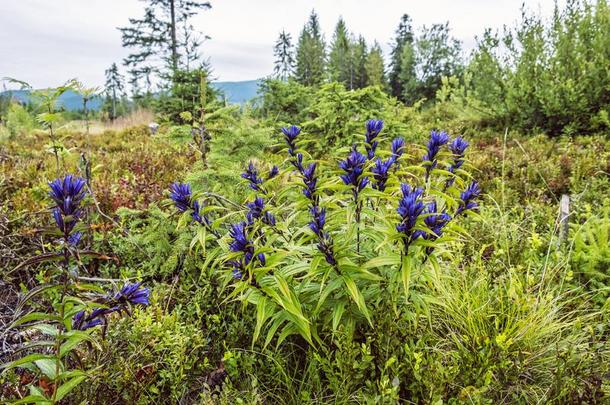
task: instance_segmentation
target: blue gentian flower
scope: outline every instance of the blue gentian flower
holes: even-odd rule
[[[190,184],[184,183],[174,182],[170,187],[170,198],[173,200],[176,207],[180,212],[184,212],[191,208],[191,204],[192,192]]]
[[[437,210],[437,205],[435,201],[432,202],[428,204],[427,203],[424,213],[428,215],[424,218],[424,222],[429,229],[430,229],[431,233],[426,233],[421,236],[425,239],[434,240],[441,236],[443,232],[443,229],[447,223],[451,220],[451,216],[444,211],[440,213]]]
[[[339,163],[339,167],[347,173],[340,176],[343,182],[347,185],[351,185],[355,201],[356,200],[359,192],[365,188],[369,181],[368,177],[363,176],[364,168],[367,159],[363,154],[359,153],[355,147],[354,147],[346,160]]]
[[[256,191],[260,191],[260,186],[263,182],[263,179],[258,176],[258,171],[252,162],[250,162],[245,172],[241,174],[241,177],[249,181],[249,187]]]
[[[106,313],[103,310],[95,309],[90,316],[85,316],[85,311],[79,311],[72,319],[72,328],[76,330],[86,330],[102,324],[104,323],[102,316]]]
[[[304,172],[303,161],[303,157],[302,153],[297,153],[294,159],[290,161],[293,166],[302,174]]]
[[[405,147],[405,143],[404,139],[399,137],[394,139],[391,144],[392,157],[396,162],[401,157],[404,152]]]
[[[114,300],[120,303],[127,302],[133,305],[139,304],[144,305],[149,305],[149,292],[148,288],[142,287],[142,283],[138,282],[139,283],[128,283],[123,286],[121,290],[114,295]]]
[[[282,133],[283,132],[285,140],[288,146],[288,151],[291,156],[295,156],[295,152],[297,148],[296,144],[296,140],[300,132],[300,128],[294,125],[290,125],[292,126],[281,128]]]
[[[466,140],[459,136],[458,135],[448,146],[453,155],[453,162],[449,168],[450,172],[454,173],[455,170],[460,168],[463,165],[464,161],[465,152],[469,144]]]
[[[279,169],[277,165],[274,165],[271,169],[267,178],[267,180],[273,179],[275,177],[279,174]]]
[[[372,119],[366,122],[365,147],[367,154],[367,158],[370,160],[374,158],[377,146],[378,146],[378,141],[375,140],[383,128],[383,121],[381,120]]]
[[[397,211],[401,218],[401,222],[396,227],[397,231],[403,234],[403,238],[405,242],[405,249],[407,248],[411,241],[422,235],[418,233],[416,234],[414,228],[419,217],[422,213],[424,209],[424,204],[421,199],[423,192],[422,188],[413,188],[409,185],[405,183],[401,184],[402,197],[399,202],[399,205]]]
[[[315,175],[315,171],[317,166],[315,162],[310,164],[307,168],[304,169],[302,173],[303,177],[303,182],[305,186],[303,190],[303,194],[309,199],[315,202],[315,196],[317,181],[317,179]]]
[[[82,232],[76,232],[67,237],[68,244],[74,247],[76,247],[80,242],[82,238],[83,234]]]
[[[246,204],[246,205],[249,210],[246,216],[248,223],[248,225],[252,225],[256,220],[262,219],[263,223],[264,223],[270,226],[275,226],[276,220],[274,216],[270,212],[265,210],[264,198],[258,196],[254,201]]]
[[[337,262],[335,258],[332,238],[328,232],[324,231],[324,229],[326,218],[326,210],[315,205],[310,208],[310,212],[312,216],[312,220],[309,224],[310,229],[315,233],[318,238],[318,242],[317,246],[319,251],[325,256],[325,260],[332,266],[336,266]]]
[[[69,236],[77,222],[80,218],[83,212],[79,206],[86,194],[85,186],[87,182],[83,179],[72,175],[66,175],[63,179],[59,178],[49,183],[51,190],[49,194],[55,203],[55,207],[52,211],[54,219],[58,227],[63,233],[66,238]]]
[[[374,181],[372,187],[380,191],[385,191],[387,181],[389,177],[389,171],[395,161],[392,156],[385,161],[383,161],[379,158],[377,158],[374,165],[371,169],[373,176]]]
[[[170,197],[174,202],[175,207],[181,212],[185,212],[190,209],[192,211],[191,216],[194,221],[209,227],[211,226],[211,222],[208,216],[201,213],[201,207],[200,202],[192,198],[192,192],[190,184],[175,182],[170,187]],[[212,232],[216,233],[212,229]]]
[[[248,237],[248,227],[246,221],[231,225],[229,233],[233,241],[229,245],[229,249],[233,252],[240,252],[244,255],[243,259],[229,261],[229,263],[233,265],[233,276],[236,278],[241,279],[245,271],[247,265],[251,263],[254,258],[254,246],[252,241]],[[266,264],[265,254],[259,253],[256,257],[263,266]]]
[[[441,147],[449,142],[449,137],[447,133],[443,131],[440,132],[436,131],[431,131],[430,138],[427,145],[427,152],[423,158],[423,162],[430,162],[426,167],[426,181],[429,176],[431,171],[436,167],[437,163],[436,159]]]
[[[478,209],[478,204],[475,200],[481,195],[481,191],[480,187],[476,181],[473,181],[460,195],[460,200],[458,209],[456,211],[455,216],[456,216],[468,210],[474,210]]]

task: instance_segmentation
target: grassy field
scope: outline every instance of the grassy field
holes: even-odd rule
[[[519,402],[604,403],[610,394],[608,328],[610,200],[610,140],[601,136],[553,138],[496,133],[470,137],[466,161],[452,187],[443,186],[451,175],[443,168],[453,160],[450,153],[442,151],[427,183],[420,182],[427,167],[420,162],[430,133],[422,128],[406,134],[391,130],[381,131],[378,155],[387,156],[391,139],[401,135],[407,140],[399,169],[392,173],[385,194],[366,186],[359,221],[351,204],[349,186],[340,183],[338,162],[350,153],[347,146],[307,155],[308,132],[299,134],[299,150],[318,165],[318,200],[329,212],[327,228],[332,235],[340,278],[332,273],[307,226],[309,214],[298,171],[284,145],[281,128],[244,114],[221,134],[213,134],[207,162],[185,128],[164,125],[155,136],[144,126],[86,132],[67,125],[52,144],[46,131],[34,130],[1,140],[0,149],[1,238],[3,362],[12,361],[51,331],[27,322],[25,331],[14,323],[20,317],[57,304],[60,292],[52,289],[25,300],[23,293],[61,281],[56,261],[36,260],[58,250],[50,206],[48,182],[69,172],[90,179],[78,256],[72,265],[74,296],[99,302],[105,291],[120,289],[123,280],[141,280],[149,290],[149,306],[133,305],[122,314],[106,314],[104,327],[87,329],[87,339],[64,359],[62,368],[86,371],[87,381],[70,392],[70,404],[85,399],[98,403],[219,402],[269,403],[392,402],[408,399],[414,402],[514,403]],[[394,234],[400,182],[420,184],[449,211],[458,205],[470,178],[477,180],[482,191],[477,209],[452,221],[443,237],[412,245],[407,255],[392,252],[403,242]],[[228,226],[241,220],[256,195],[263,195],[278,223],[273,227],[258,221],[252,235],[267,263],[250,262],[244,269],[253,279],[238,279],[225,264],[237,255],[228,245],[236,233]],[[51,379],[42,359],[2,374],[0,395],[6,399],[52,393]],[[192,220],[192,208],[181,215],[168,195],[172,182],[189,182],[212,226]],[[253,161],[261,178],[277,163],[280,174],[263,189],[253,190],[239,174]],[[560,202],[564,194],[571,199],[566,229],[560,221]],[[374,182],[372,162],[364,168]],[[334,284],[351,274],[352,283]],[[358,237],[358,254],[351,251]]]

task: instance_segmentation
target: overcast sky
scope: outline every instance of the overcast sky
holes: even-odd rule
[[[468,50],[475,44],[474,37],[482,33],[485,27],[500,28],[504,25],[512,25],[519,20],[521,4],[525,2],[526,8],[547,17],[552,14],[554,0],[294,0],[211,0],[212,9],[203,12],[194,19],[194,26],[212,38],[202,46],[202,53],[210,59],[215,77],[220,80],[229,81],[256,79],[271,74],[273,67],[272,47],[282,28],[291,33],[295,42],[302,27],[312,9],[317,10],[327,41],[331,39],[333,28],[339,16],[343,17],[350,31],[362,35],[370,42],[377,40],[387,55],[400,16],[405,13],[411,15],[415,27],[449,20],[453,36],[463,41],[464,48]],[[118,63],[129,53],[121,47],[120,33],[115,27],[127,25],[128,17],[141,17],[145,3],[137,0],[0,0],[0,78],[7,76],[26,81],[38,88],[57,85],[74,76],[88,85],[103,85],[104,71],[114,62]]]

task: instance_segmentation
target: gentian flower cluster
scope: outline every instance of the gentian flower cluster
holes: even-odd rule
[[[396,162],[403,155],[405,146],[405,142],[403,138],[396,138],[392,141],[391,148],[392,153],[392,157]]]
[[[282,133],[283,132],[285,140],[288,146],[288,152],[291,156],[295,157],[297,147],[296,143],[296,139],[300,133],[301,129],[294,125],[293,126],[281,128]]]
[[[367,153],[367,157],[370,161],[374,158],[378,142],[376,139],[379,134],[383,128],[383,121],[381,120],[372,119],[366,122],[365,147]]]
[[[142,283],[127,283],[117,293],[108,296],[104,303],[108,308],[97,308],[87,315],[84,311],[80,311],[73,316],[72,323],[73,328],[79,330],[85,330],[99,325],[106,324],[106,316],[116,312],[120,312],[127,309],[129,306],[138,305],[149,306],[149,297],[150,293],[148,288],[142,287]]]
[[[421,235],[421,233],[416,231],[415,228],[418,218],[424,212],[424,204],[421,198],[424,191],[420,188],[413,188],[409,185],[405,183],[401,184],[402,197],[399,202],[399,205],[397,211],[401,218],[400,222],[396,227],[397,231],[402,234],[406,252],[411,242]]]
[[[428,233],[424,232],[421,234],[422,238],[430,240],[434,240],[443,235],[443,229],[447,223],[451,220],[451,216],[444,211],[439,213],[437,210],[437,205],[436,200],[426,205],[424,212],[424,214],[429,214],[424,217],[424,222],[431,232],[432,233]]]
[[[303,166],[303,155],[300,153],[294,153],[296,138],[301,130],[293,125],[289,128],[282,128],[288,146],[289,152],[293,158],[291,161],[292,165],[298,170],[302,177],[304,185],[303,194],[311,201],[310,212],[312,219],[309,225],[310,228],[318,238],[318,242],[317,246],[320,252],[324,254],[326,260],[331,266],[336,266],[337,262],[334,255],[333,241],[330,235],[324,228],[326,221],[326,209],[319,207],[319,199],[316,194],[317,184],[316,170],[317,166],[316,162],[311,163],[306,167]]]
[[[427,146],[427,152],[423,158],[423,162],[430,162],[426,167],[426,179],[427,181],[431,172],[437,165],[437,156],[442,146],[448,143],[449,137],[447,133],[443,131],[440,132],[436,131],[432,131]]]
[[[181,212],[186,212],[188,209],[192,210],[191,216],[194,221],[206,226],[214,234],[218,236],[217,232],[211,229],[211,222],[208,216],[202,213],[199,201],[193,199],[192,192],[190,184],[175,182],[170,187],[170,197],[174,202],[175,207]]]
[[[310,229],[315,233],[318,238],[318,242],[317,246],[320,252],[324,254],[326,261],[332,266],[336,266],[337,262],[335,258],[332,238],[328,232],[324,230],[326,219],[326,209],[315,205],[310,208],[312,220],[309,224]]]
[[[245,172],[241,174],[241,177],[248,180],[250,188],[255,191],[262,191],[260,187],[264,180],[258,176],[258,171],[252,162],[250,162]]]
[[[453,173],[463,165],[464,161],[465,152],[469,144],[466,140],[459,136],[458,135],[448,146],[449,150],[451,151],[453,156],[453,160],[448,169],[449,172]],[[452,178],[448,179],[446,183],[446,188],[451,186],[454,182],[456,178]]]
[[[55,203],[55,206],[52,211],[55,222],[57,226],[62,233],[66,242],[75,246],[80,241],[82,234],[78,232],[73,233],[74,228],[84,212],[79,206],[86,194],[85,186],[87,182],[83,179],[72,175],[66,175],[63,179],[59,178],[49,183],[51,190],[49,194]]]
[[[364,168],[366,161],[366,157],[362,154],[354,147],[346,160],[340,162],[339,167],[346,173],[340,176],[343,182],[347,185],[351,185],[354,198],[354,201],[357,201],[359,192],[363,190],[369,182],[369,178],[367,176],[363,176]]]
[[[242,279],[246,270],[246,267],[253,261],[255,252],[253,243],[248,236],[248,229],[246,221],[231,225],[229,233],[232,239],[229,248],[232,252],[238,253],[242,253],[243,257],[237,260],[229,261],[233,266],[233,277],[237,279]],[[263,266],[266,264],[266,259],[264,253],[259,253],[256,257]]]
[[[246,215],[247,221],[247,226],[252,226],[256,221],[260,219],[265,224],[273,227],[276,223],[276,220],[273,214],[266,210],[264,200],[262,197],[257,197],[254,201],[246,204],[246,205],[249,210]]]
[[[391,157],[384,161],[379,158],[377,158],[374,165],[371,169],[373,176],[374,182],[372,183],[372,187],[380,191],[385,191],[387,181],[389,177],[389,172],[392,166],[395,162],[395,158]]]
[[[458,209],[456,211],[455,216],[457,216],[464,212],[468,210],[474,210],[478,209],[478,204],[475,200],[480,196],[481,192],[480,187],[476,181],[473,181],[460,195],[460,201]]]

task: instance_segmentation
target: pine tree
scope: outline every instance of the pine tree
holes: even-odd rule
[[[376,41],[371,48],[370,52],[368,54],[365,67],[367,80],[367,86],[379,86],[385,89],[387,85],[384,68],[384,62],[381,47]]]
[[[105,86],[106,100],[105,104],[109,105],[111,118],[112,120],[116,119],[117,115],[117,101],[118,97],[122,97],[124,93],[124,78],[118,70],[116,63],[113,63],[110,68],[105,71],[105,75],[106,79]]]
[[[404,14],[401,18],[399,25],[396,31],[396,35],[390,57],[390,67],[389,78],[391,93],[394,96],[402,99],[404,90],[400,77],[401,77],[402,57],[404,45],[408,45],[412,46],[414,41],[414,37],[411,20],[408,14]]]
[[[293,76],[295,63],[294,58],[294,52],[290,34],[282,30],[277,40],[274,48],[275,62],[274,73],[277,78],[283,81],[287,81],[289,77]]]
[[[323,82],[325,73],[325,66],[326,56],[324,39],[321,33],[319,22],[315,11],[312,11],[308,21],[301,32],[298,43],[296,54],[296,70],[295,75],[298,82],[305,85],[316,85]]]
[[[367,78],[366,65],[368,57],[368,49],[366,41],[364,37],[360,36],[357,41],[354,41],[351,46],[352,52],[352,61],[351,65],[353,69],[353,88],[362,88],[367,86]]]
[[[401,86],[402,93],[401,98],[404,101],[410,104],[417,100],[418,96],[418,82],[416,72],[417,62],[415,48],[413,43],[406,43],[403,47],[400,62],[400,67],[398,79]]]
[[[122,46],[135,50],[124,59],[124,64],[129,67],[133,80],[138,81],[152,73],[157,73],[163,68],[170,71],[170,79],[178,69],[187,66],[199,57],[196,49],[200,43],[200,39],[193,34],[194,30],[189,21],[199,10],[211,8],[210,3],[199,0],[144,0],[147,4],[143,18],[129,18],[130,26],[119,28],[122,35]],[[179,31],[182,35],[178,35]]]
[[[350,44],[349,34],[343,19],[339,18],[338,22],[337,22],[331,45],[331,49],[329,55],[329,65],[328,67],[331,80],[342,83],[348,88],[353,88],[353,63]]]

